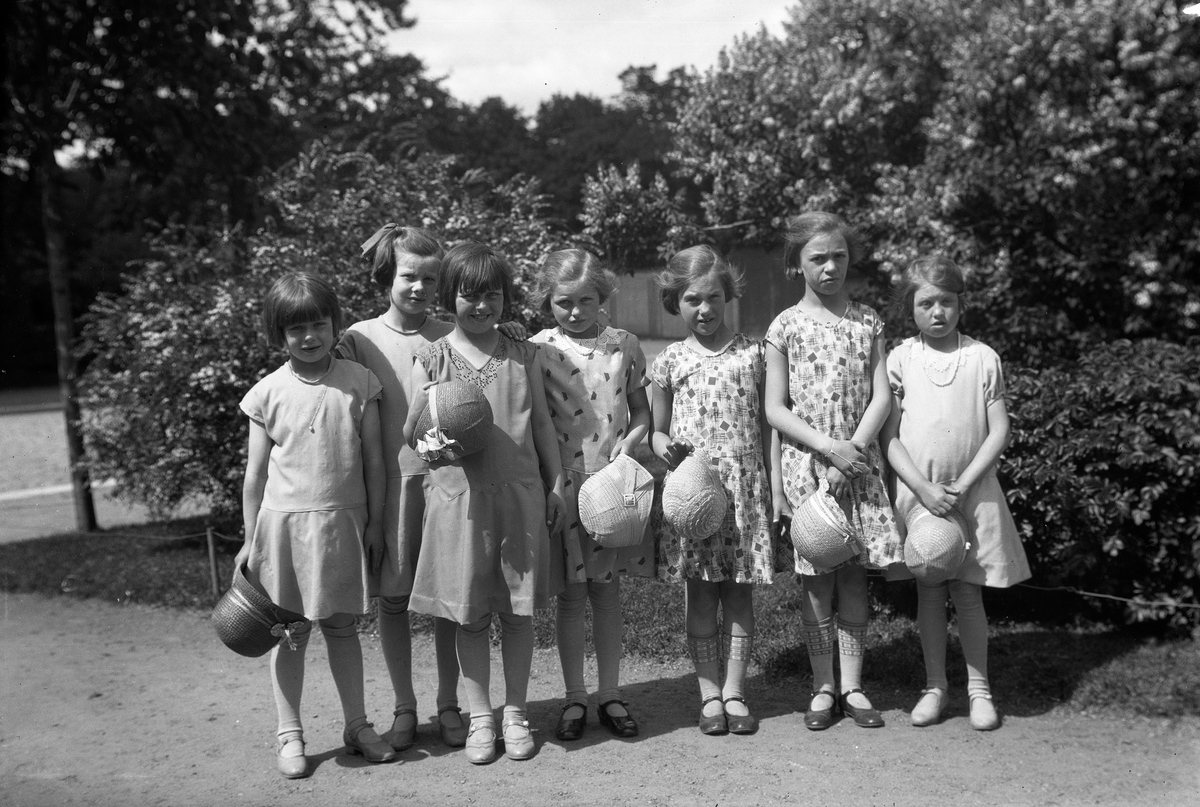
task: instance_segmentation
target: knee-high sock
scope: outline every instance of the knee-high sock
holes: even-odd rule
[[[807,651],[813,675],[813,691],[818,692],[825,689],[836,693],[836,679],[834,674],[833,653],[835,642],[834,620],[831,616],[817,621],[803,620],[803,629]]]
[[[407,596],[401,597],[379,596],[378,601],[378,627],[383,654],[393,689],[395,710],[416,709],[416,698],[412,681],[412,657],[410,621]]]
[[[948,587],[946,583],[935,585],[917,584],[918,608],[917,621],[926,673],[926,688],[938,688],[944,691],[948,690],[948,682],[946,670],[946,655],[948,630],[946,610]]]
[[[311,622],[306,622],[303,628],[291,634],[291,648],[287,641],[280,642],[271,650],[270,663],[273,693],[276,705],[278,722],[277,735],[281,742],[303,732],[300,709],[304,680],[306,650],[311,631]]]
[[[336,614],[318,622],[326,642],[329,665],[342,706],[346,727],[351,728],[358,724],[366,721],[362,652],[354,617],[348,614]]]
[[[847,692],[853,689],[861,689],[865,639],[868,623],[853,623],[844,621],[839,614],[837,626],[841,680],[841,692]]]
[[[438,711],[458,706],[458,688],[460,673],[457,649],[457,624],[445,618],[437,617],[434,622],[434,631],[436,662],[438,675],[438,688],[436,702]]]
[[[566,589],[557,596],[555,625],[559,657],[564,681],[566,700],[587,704],[587,694],[584,675],[585,635],[585,617],[588,583],[576,582],[567,584]]]
[[[722,581],[721,593],[725,667],[725,678],[722,694],[724,699],[744,697],[744,685],[751,659],[754,631],[753,590],[750,584]]]
[[[490,692],[490,640],[491,614],[474,622],[458,626],[456,640],[458,657],[471,718],[493,720]]]
[[[988,645],[987,620],[982,598],[982,586],[957,580],[949,583],[949,591],[955,606],[959,636],[967,667],[968,679],[967,685],[968,693],[990,695],[990,686],[988,676]]]
[[[504,709],[505,717],[516,717],[524,720],[527,708],[527,692],[531,668],[534,642],[532,617],[507,614],[500,614],[502,634],[501,652],[505,678],[505,687],[506,695]]]
[[[603,583],[591,582],[587,584],[592,611],[593,641],[597,663],[598,682],[597,701],[601,704],[620,698],[619,679],[623,648],[622,636],[623,628],[623,614],[620,598],[620,577],[615,577],[611,582]]]

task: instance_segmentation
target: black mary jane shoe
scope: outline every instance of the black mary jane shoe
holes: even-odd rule
[[[803,721],[806,728],[812,731],[819,731],[827,729],[832,725],[838,704],[838,700],[835,694],[830,691],[822,690],[812,694],[809,708],[806,712]],[[831,706],[826,709],[817,710],[812,708],[812,701],[823,695],[827,695],[831,700]]]
[[[757,729],[757,721],[751,714],[741,715],[734,715],[726,712],[727,726],[729,731],[734,734],[741,735],[753,734]],[[732,701],[736,701],[746,705],[743,698],[736,696],[724,699],[724,703],[727,704]]]
[[[720,695],[709,697],[703,700],[699,724],[699,729],[703,734],[713,736],[727,734],[729,729],[726,715],[724,711],[723,701]],[[722,703],[722,710],[719,714],[709,717],[704,715],[704,707],[713,701]]]
[[[619,716],[611,715],[606,708],[612,704],[618,704],[624,707],[627,705],[621,700],[614,699],[598,705],[598,716],[600,724],[606,727],[617,737],[625,738],[637,736],[639,732],[638,725],[632,716],[628,714]]]
[[[579,740],[583,735],[586,722],[587,709],[586,704],[578,702],[569,702],[563,708],[555,733],[557,739],[565,741],[572,741]],[[566,718],[566,712],[574,707],[578,707],[582,710],[579,718]]]
[[[842,711],[846,716],[852,719],[857,726],[867,728],[874,728],[883,727],[885,723],[879,712],[872,707],[862,708],[853,707],[849,702],[848,698],[850,694],[858,693],[866,697],[861,688],[855,688],[839,695],[839,704]]]

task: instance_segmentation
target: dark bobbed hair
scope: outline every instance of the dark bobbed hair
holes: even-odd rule
[[[589,251],[577,248],[571,248],[552,252],[544,259],[536,277],[533,299],[543,312],[551,313],[551,298],[556,287],[561,284],[574,282],[583,279],[595,288],[603,304],[618,288],[618,277],[600,258]]]
[[[852,268],[862,260],[866,252],[861,236],[840,217],[835,214],[818,211],[811,211],[792,217],[787,224],[783,257],[785,276],[789,279],[799,279],[803,283],[803,274],[800,270],[801,254],[805,246],[816,237],[829,234],[839,234],[844,238],[849,254],[849,264]]]
[[[745,283],[743,273],[727,261],[710,245],[698,245],[682,250],[671,257],[666,268],[654,277],[659,288],[664,309],[672,315],[679,315],[679,297],[693,282],[715,272],[720,279],[727,302],[742,295]]]
[[[363,256],[370,262],[373,281],[382,288],[390,288],[395,278],[398,254],[405,253],[420,258],[437,259],[440,263],[444,258],[445,252],[440,242],[428,231],[422,228],[406,226],[392,226]]]
[[[286,329],[296,324],[327,318],[331,319],[334,336],[340,335],[342,324],[342,314],[338,297],[328,282],[313,273],[302,272],[285,275],[276,280],[265,297],[262,319],[263,330],[269,344],[276,349],[286,345]]]
[[[906,321],[914,321],[913,310],[915,293],[922,285],[929,284],[958,295],[960,314],[966,310],[966,276],[962,269],[950,258],[940,255],[930,255],[915,259],[901,274],[895,286],[893,297],[895,310]]]
[[[513,301],[513,286],[512,271],[506,259],[491,247],[477,242],[469,241],[454,246],[446,252],[437,288],[437,302],[452,314],[456,309],[456,297],[460,294],[470,294],[500,289],[504,295],[504,316],[507,316]]]

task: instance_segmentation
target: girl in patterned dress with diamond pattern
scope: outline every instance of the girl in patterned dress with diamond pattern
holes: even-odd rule
[[[728,511],[715,534],[697,537],[680,534],[656,507],[659,577],[686,583],[686,636],[699,681],[701,700],[700,730],[706,734],[752,734],[758,725],[744,702],[744,682],[751,658],[754,630],[753,585],[772,583],[774,569],[771,510],[773,501],[781,501],[781,486],[763,449],[771,444],[771,434],[761,406],[764,371],[762,344],[734,332],[725,321],[726,303],[740,295],[743,282],[741,275],[710,246],[696,246],[675,254],[658,278],[664,309],[683,318],[690,336],[667,347],[655,360],[652,371],[653,451],[673,469],[694,449],[704,449],[716,469],[728,498]],[[726,666],[724,684],[720,679],[722,657]]]
[[[863,652],[868,616],[867,568],[884,569],[901,559],[901,546],[882,476],[883,462],[876,438],[891,408],[884,360],[883,323],[872,308],[850,301],[845,284],[848,270],[863,254],[857,237],[839,216],[811,211],[789,221],[784,252],[785,272],[790,279],[799,279],[806,285],[800,302],[780,314],[768,329],[766,406],[771,425],[778,430],[782,444],[782,476],[788,504],[794,508],[819,489],[822,478],[842,506],[861,544],[860,553],[835,569],[817,569],[797,552],[794,570],[803,577],[802,620],[813,677],[813,694],[803,722],[811,731],[828,728],[838,708],[861,727],[880,727],[884,722],[861,688]],[[840,669],[840,692],[834,673],[833,652],[836,640]]]

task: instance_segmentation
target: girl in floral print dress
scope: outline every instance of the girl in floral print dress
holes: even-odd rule
[[[559,740],[579,740],[586,724],[587,691],[584,680],[585,608],[590,601],[598,678],[597,711],[599,722],[618,737],[636,736],[639,728],[623,702],[618,686],[622,647],[623,616],[620,597],[620,580],[623,575],[654,576],[653,532],[647,529],[642,541],[629,547],[604,548],[581,525],[577,500],[584,481],[623,454],[630,454],[645,438],[651,425],[644,354],[634,334],[602,324],[600,307],[616,288],[616,276],[594,254],[577,248],[552,252],[540,267],[535,297],[557,323],[534,336],[544,366],[547,399],[558,436],[566,488],[567,522],[563,537],[565,588],[557,598],[556,633],[567,698],[555,733]]]
[[[766,334],[766,411],[782,442],[782,478],[788,504],[795,508],[816,491],[822,478],[846,512],[862,546],[861,553],[836,569],[817,569],[797,553],[794,570],[803,577],[802,617],[813,677],[813,695],[804,721],[810,730],[827,729],[837,708],[861,727],[881,727],[884,721],[861,689],[863,649],[868,617],[867,568],[882,569],[902,559],[901,545],[882,478],[882,456],[876,439],[891,410],[882,336],[883,323],[873,309],[850,301],[844,284],[849,267],[862,255],[856,236],[839,216],[812,211],[791,219],[786,236],[784,262],[787,276],[805,282],[803,299],[777,317]],[[834,674],[835,617],[833,601],[837,593],[836,633],[841,679],[839,692]]]
[[[676,254],[658,278],[665,310],[682,317],[690,332],[686,340],[669,345],[655,360],[652,371],[652,450],[673,469],[694,449],[704,449],[717,469],[729,501],[729,510],[716,533],[696,539],[680,534],[656,511],[659,577],[686,583],[686,621],[689,650],[696,668],[702,702],[700,728],[704,734],[753,733],[757,725],[743,699],[744,682],[751,655],[754,631],[753,584],[771,583],[773,572],[770,505],[773,491],[781,495],[781,482],[772,483],[763,446],[770,445],[769,430],[761,405],[765,369],[761,344],[731,330],[724,320],[726,302],[740,295],[742,277],[709,246],[696,246]],[[719,680],[722,656],[726,665],[724,684]]]

